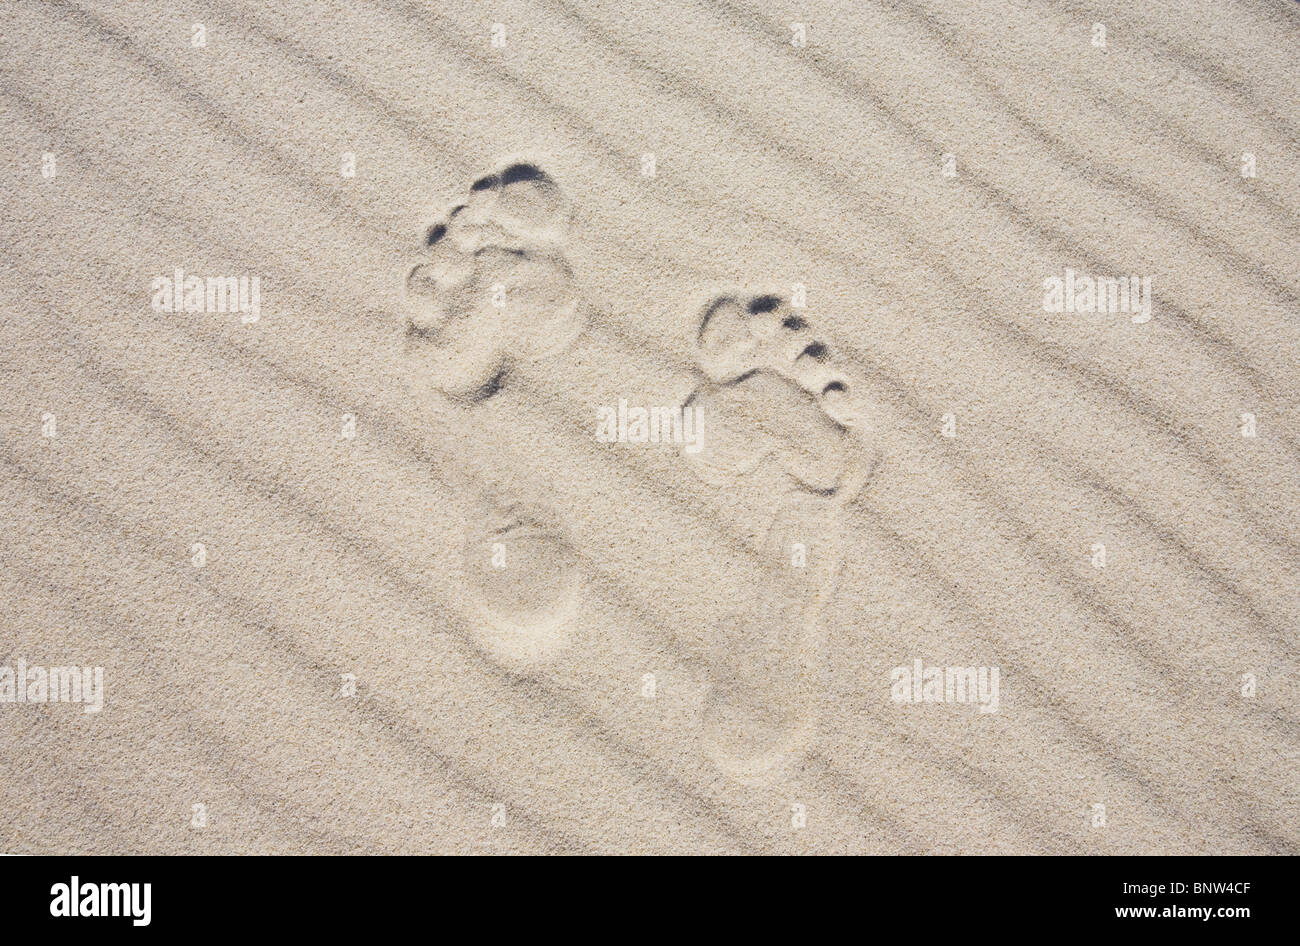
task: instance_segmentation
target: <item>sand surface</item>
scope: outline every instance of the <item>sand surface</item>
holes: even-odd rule
[[[0,189],[0,666],[103,668],[103,706],[6,696],[0,669],[0,851],[39,853],[1296,853],[1300,848],[1299,584],[1300,412],[1300,7],[1284,0],[1186,2],[615,0],[140,3],[20,0],[0,11]],[[1149,311],[1051,311],[1046,287],[1087,276],[1149,285]],[[208,312],[207,282],[191,307],[164,298],[177,270],[205,279],[257,277],[257,310]],[[915,665],[972,668],[998,690],[898,698]],[[637,409],[687,407],[699,421],[699,443],[637,443]]]

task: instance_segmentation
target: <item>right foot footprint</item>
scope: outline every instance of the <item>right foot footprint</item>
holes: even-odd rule
[[[704,310],[698,334],[697,360],[705,379],[687,400],[702,412],[697,422],[706,432],[702,451],[682,454],[703,479],[748,503],[751,517],[767,519],[756,543],[766,575],[752,606],[717,630],[712,661],[718,674],[702,710],[704,749],[729,776],[745,779],[764,777],[804,752],[815,735],[821,613],[830,597],[840,561],[840,530],[846,510],[862,490],[876,462],[855,429],[862,415],[845,376],[835,368],[827,345],[814,337],[808,322],[776,296],[727,296],[713,300]]]
[[[856,432],[864,413],[845,374],[836,368],[828,344],[816,338],[808,321],[776,295],[745,297],[724,294],[705,307],[697,334],[696,358],[701,372],[710,380],[692,394],[689,403],[701,409],[707,432],[705,449],[691,457],[700,476],[715,485],[723,485],[751,472],[770,458],[803,489],[827,496],[836,492],[863,463],[861,439]]]
[[[844,427],[854,427],[860,420],[861,408],[851,395],[848,380],[832,366],[829,346],[815,337],[807,320],[776,294],[763,294],[754,296],[722,295],[705,307],[697,334],[697,359],[701,371],[714,382],[721,384],[737,380],[756,371],[767,371],[793,382],[809,394],[832,420]]]
[[[408,312],[404,321],[404,351],[411,384],[420,392],[432,389],[460,400],[480,401],[500,390],[514,361],[529,361],[553,355],[573,342],[585,327],[586,314],[562,248],[571,212],[566,197],[551,177],[533,163],[515,162],[474,182],[465,201],[452,208],[426,235],[425,259],[410,271],[406,281]]]

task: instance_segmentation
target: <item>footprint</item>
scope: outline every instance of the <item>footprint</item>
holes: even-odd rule
[[[587,313],[564,250],[572,210],[565,194],[551,176],[535,163],[514,160],[474,181],[463,198],[426,232],[420,260],[406,273],[406,309],[402,322],[401,356],[407,379],[415,394],[436,393],[468,406],[479,405],[503,390],[516,364],[554,356],[572,344],[586,327]],[[562,649],[569,642],[573,618],[581,602],[582,579],[578,557],[562,526],[541,510],[514,503],[490,504],[482,500],[468,519],[461,548],[462,581],[476,645],[506,667],[524,672]]]
[[[469,593],[469,605],[476,618],[473,634],[477,643],[496,660],[513,669],[526,669],[562,650],[569,642],[573,619],[580,603],[582,583],[578,555],[560,527],[538,511],[515,505],[482,511],[469,522],[462,551],[464,585]]]
[[[718,297],[705,307],[697,334],[697,358],[700,369],[709,379],[719,384],[738,380],[755,372],[765,371],[794,383],[814,399],[829,419],[846,428],[856,427],[861,421],[861,406],[851,394],[847,378],[835,368],[829,347],[815,336],[808,321],[780,297],[772,293],[747,297],[727,295]]]
[[[572,344],[585,328],[587,315],[563,249],[571,212],[567,197],[547,172],[529,162],[514,162],[473,182],[464,201],[452,207],[442,220],[427,230],[422,258],[406,275],[407,310],[403,320],[403,356],[411,385],[419,394],[433,391],[474,404],[498,392],[507,381],[513,364],[552,356]]]
[[[699,408],[707,435],[701,452],[682,455],[705,481],[749,499],[749,508],[767,521],[754,538],[763,570],[762,593],[747,610],[719,626],[710,662],[718,671],[702,711],[703,745],[710,757],[727,775],[745,780],[763,777],[799,758],[810,746],[817,729],[817,679],[821,647],[820,617],[832,593],[841,557],[841,530],[846,511],[861,492],[875,465],[874,452],[863,442],[862,409],[845,374],[836,368],[829,346],[816,338],[808,321],[775,295],[725,296],[713,300],[703,311],[697,336],[697,359],[703,379],[687,401]]]
[[[839,523],[842,509],[831,499],[793,495],[784,498],[760,546],[763,558],[762,592],[748,610],[723,623],[712,645],[711,666],[721,669],[707,694],[701,720],[704,749],[725,775],[748,781],[767,777],[797,760],[814,742],[817,726],[817,686],[822,635],[819,615],[830,595],[840,556]]]

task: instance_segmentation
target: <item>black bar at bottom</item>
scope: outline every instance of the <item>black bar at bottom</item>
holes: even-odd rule
[[[1284,922],[1291,910],[1281,902],[1292,863],[1282,858],[872,858],[863,863],[794,864],[787,859],[760,866],[751,862],[642,864],[624,873],[617,864],[593,872],[579,864],[461,864],[452,871],[445,861],[416,858],[183,858],[1,857],[0,908],[6,934],[111,931],[127,935],[264,932],[339,936],[400,931],[432,918],[531,924],[535,930],[586,927],[597,933],[604,917],[624,915],[629,930],[668,935],[689,915],[764,927],[774,911],[783,922],[820,927],[832,919],[869,934],[901,921],[918,936],[928,929],[941,937],[973,935],[972,921],[987,931],[1124,930],[1181,935],[1196,929],[1228,936],[1251,932],[1259,921]]]

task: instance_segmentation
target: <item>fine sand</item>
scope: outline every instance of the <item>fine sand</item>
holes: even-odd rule
[[[320,2],[16,0],[0,13],[4,223],[0,224],[0,851],[15,853],[1296,853],[1299,849],[1300,266],[1300,7],[1284,0],[735,2],[570,0]]]

